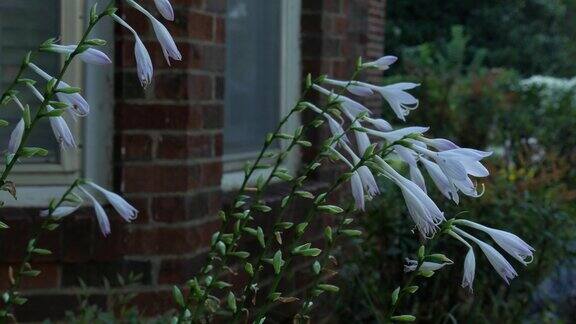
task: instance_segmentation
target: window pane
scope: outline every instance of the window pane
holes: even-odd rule
[[[57,38],[60,34],[60,0],[0,0],[0,92],[4,91],[18,71],[22,59],[27,51],[34,49],[45,40],[52,37]],[[46,158],[26,159],[23,162],[58,162],[58,156],[59,150],[47,120],[42,120],[35,129],[28,143],[32,146],[39,146],[47,149],[51,152]],[[7,108],[2,110],[1,117],[11,122],[9,127],[0,128],[0,149],[4,151],[7,147],[9,134],[21,116],[14,104],[10,104]],[[34,58],[35,63],[52,75],[56,75],[60,65],[60,56],[53,54],[41,54]],[[18,96],[24,104],[29,104],[34,115],[39,101],[22,88],[18,88],[22,93]],[[41,91],[46,83],[35,75],[29,73],[26,77],[41,81],[37,85]]]
[[[280,91],[280,16],[281,0],[228,0],[228,15],[226,23],[226,56],[225,115],[224,144],[224,153],[229,156],[254,152],[259,150],[266,134],[274,129],[280,117],[279,95]]]

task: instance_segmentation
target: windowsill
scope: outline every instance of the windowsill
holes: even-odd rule
[[[19,207],[42,208],[47,208],[52,198],[58,199],[68,188],[68,186],[21,186],[17,188],[17,200],[13,198],[10,194],[4,191],[0,195],[0,201],[4,202],[6,207]]]

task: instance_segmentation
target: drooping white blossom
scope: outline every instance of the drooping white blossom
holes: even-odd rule
[[[461,285],[463,288],[467,288],[471,291],[473,291],[473,284],[475,276],[475,270],[476,264],[474,251],[473,251],[472,247],[469,247],[464,262],[464,268],[463,277]]]
[[[172,6],[168,0],[154,0],[155,5],[158,11],[165,19],[170,21],[174,21],[174,12]]]
[[[355,95],[363,97],[369,96],[373,94],[373,90],[367,87],[361,85],[357,85],[354,81],[343,81],[335,80],[327,78],[324,81],[329,84],[337,86],[344,88],[349,92]]]
[[[371,88],[374,91],[379,93],[388,103],[396,115],[400,120],[405,121],[407,115],[409,115],[410,111],[417,109],[419,104],[419,100],[405,90],[410,90],[419,86],[419,84],[407,82],[403,82],[384,86],[377,86],[366,83],[360,82],[358,84]]]
[[[373,125],[375,127],[380,131],[388,132],[393,130],[393,128],[389,122],[383,119],[379,118],[373,119],[375,118],[365,117],[364,120],[369,123]]]
[[[80,190],[87,196],[93,205],[96,215],[97,220],[102,233],[105,237],[111,233],[111,229],[108,217],[104,209],[103,208],[95,198],[86,190],[83,187],[79,186]]]
[[[148,51],[137,33],[129,24],[116,15],[112,15],[113,19],[121,25],[130,31],[133,35],[135,40],[134,51],[137,68],[137,73],[141,84],[144,89],[152,82],[153,72],[153,66],[151,58]]]
[[[455,223],[465,225],[477,229],[486,233],[504,250],[513,257],[524,265],[531,263],[533,259],[533,253],[535,249],[529,245],[515,234],[501,230],[489,227],[467,220],[462,219],[455,221]]]
[[[412,135],[422,134],[428,131],[429,129],[428,127],[414,126],[407,127],[401,128],[391,131],[386,132],[380,131],[364,128],[365,132],[371,135],[382,138],[389,142],[397,141],[407,136]]]
[[[96,184],[92,182],[87,182],[88,185],[102,193],[108,201],[118,213],[125,221],[130,222],[137,218],[138,210],[131,205],[119,195],[113,192],[107,190]]]
[[[344,113],[352,120],[358,118],[362,114],[368,115],[371,114],[370,110],[363,105],[345,96],[341,95],[337,95],[318,85],[314,84],[312,87],[319,92],[327,96],[332,100],[338,101]]]
[[[388,70],[390,66],[396,62],[398,58],[395,56],[388,55],[386,56],[380,57],[380,58],[374,61],[367,62],[362,64],[365,67],[372,67],[376,68],[380,70]]]
[[[61,92],[57,92],[56,95],[58,100],[68,105],[71,110],[69,110],[77,116],[83,117],[89,114],[90,110],[90,107],[87,101],[78,93],[72,93],[70,94]],[[33,63],[29,63],[29,65],[33,71],[48,81],[55,79]],[[58,82],[57,90],[58,89],[70,88],[70,85],[63,81]]]
[[[20,146],[25,129],[25,124],[24,119],[21,118],[11,133],[9,140],[8,147],[8,152],[11,154],[15,154]]]
[[[420,161],[430,176],[433,182],[440,192],[447,198],[453,200],[457,205],[459,202],[459,197],[457,188],[452,184],[437,164],[425,158],[421,158]]]
[[[410,259],[406,259],[406,263],[404,267],[404,272],[412,272],[417,270],[420,271],[426,272],[439,270],[445,266],[453,264],[453,262],[443,262],[441,263],[425,261],[422,263],[420,267],[418,267],[418,261],[416,260]]]
[[[103,52],[93,48],[89,48],[76,56],[84,62],[89,64],[100,65],[105,65],[113,63],[108,56]],[[63,54],[69,54],[73,53],[76,49],[78,45],[62,45],[54,44],[50,46],[50,51]]]
[[[53,211],[51,216],[56,218],[60,218],[65,217],[73,213],[79,209],[81,205],[82,204],[78,204],[75,206],[62,206],[58,207]],[[47,217],[49,214],[49,210],[43,210],[39,213],[41,217]]]

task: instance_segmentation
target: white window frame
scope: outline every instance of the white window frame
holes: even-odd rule
[[[60,150],[60,163],[20,163],[15,166],[9,178],[17,184],[18,200],[15,200],[4,192],[0,196],[0,200],[5,202],[5,206],[18,207],[46,207],[50,200],[63,194],[70,184],[78,177],[87,177],[106,187],[110,187],[112,175],[112,162],[113,88],[113,67],[89,66],[75,59],[70,66],[64,78],[67,83],[81,86],[83,90],[83,95],[90,104],[91,111],[88,116],[75,122],[68,119],[68,124],[79,145],[78,149],[70,150]],[[79,41],[85,28],[86,23],[87,11],[97,0],[61,0],[61,44],[73,44]],[[113,58],[113,24],[109,21],[102,20],[94,29],[90,36],[108,40],[108,46],[100,48]],[[62,63],[66,60],[63,55]],[[47,39],[53,35],[46,35]],[[102,93],[108,94],[103,97]]]
[[[281,0],[280,27],[280,80],[279,84],[280,90],[279,96],[280,114],[278,122],[290,111],[299,99],[301,82],[300,67],[300,34],[301,0]],[[223,175],[221,181],[221,188],[225,191],[233,190],[238,188],[244,180],[244,171],[230,171],[230,169],[238,170],[237,163],[245,163],[257,158],[251,154],[247,155],[241,154],[228,155],[224,154],[222,158],[223,160]],[[297,170],[300,160],[300,150],[295,146],[287,156],[282,166],[283,167],[293,172]],[[284,126],[282,131],[288,133],[293,133],[300,124],[299,115],[293,115]],[[269,175],[270,170],[256,170],[248,182],[252,183],[261,175],[265,176]],[[281,140],[280,146],[280,150],[286,149],[290,142]],[[261,139],[263,144],[264,138]]]

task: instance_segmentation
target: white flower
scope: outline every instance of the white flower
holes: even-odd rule
[[[105,65],[113,63],[108,56],[103,52],[93,48],[89,48],[76,56],[86,63],[90,64],[99,65]],[[50,50],[57,53],[66,54],[70,54],[74,52],[78,45],[62,45],[54,44],[50,46]]]
[[[84,193],[91,201],[93,205],[95,210],[98,223],[101,230],[104,236],[110,235],[111,231],[109,220],[108,217],[106,213],[102,207],[94,197],[87,191],[82,187],[79,187]]]
[[[127,0],[128,3],[136,9],[144,14],[150,21],[152,25],[157,38],[160,44],[168,65],[170,65],[170,58],[179,61],[183,58],[177,47],[173,38],[166,27],[145,9],[135,2],[131,0]]]
[[[368,136],[365,132],[355,129],[354,128],[354,132],[356,139],[356,141],[360,155],[364,155],[365,152],[371,144],[370,140]],[[357,128],[361,126],[359,122],[355,120],[352,124],[352,126]]]
[[[364,97],[372,95],[374,93],[373,90],[367,87],[361,85],[357,85],[354,81],[346,82],[348,81],[342,81],[330,79],[326,78],[325,82],[329,84],[345,88],[347,91],[355,95]]]
[[[22,139],[25,129],[25,123],[23,119],[20,119],[20,120],[15,127],[10,136],[8,146],[8,152],[12,154],[16,153],[21,143]]]
[[[358,84],[368,87],[377,92],[387,101],[399,119],[405,121],[405,117],[413,110],[417,109],[419,102],[414,96],[404,90],[409,90],[419,86],[419,84],[406,82],[403,82],[385,86],[377,86],[366,83],[360,82]]]
[[[373,174],[367,166],[360,166],[357,171],[359,175],[363,185],[365,192],[369,199],[371,199],[380,193],[380,191]]]
[[[419,268],[417,268],[418,264],[417,260],[410,259],[406,259],[406,263],[404,267],[404,271],[406,272],[410,272],[418,270],[423,272],[436,271],[444,267],[444,266],[453,264],[453,262],[442,262],[444,263],[429,262],[427,261],[423,262]]]
[[[454,223],[462,224],[482,231],[486,233],[504,250],[513,257],[523,264],[526,265],[532,262],[534,249],[519,237],[512,233],[497,229],[488,227],[468,220],[458,220]]]
[[[56,117],[49,117],[49,121],[55,137],[58,142],[64,149],[69,148],[76,148],[77,146],[74,137],[71,132],[71,131],[63,117],[58,116]],[[50,106],[47,106],[47,111],[51,111],[54,109]]]
[[[425,192],[427,191],[424,178],[417,165],[416,154],[411,150],[403,146],[399,145],[395,145],[394,150],[398,155],[401,159],[407,163],[409,167],[410,179],[415,183]]]
[[[429,145],[435,148],[436,150],[441,151],[442,151],[461,148],[459,146],[452,142],[446,139],[440,138],[429,139],[429,138],[422,137],[421,140],[428,145]]]
[[[169,1],[167,0],[154,0],[155,5],[160,14],[166,19],[170,21],[174,21],[174,12],[172,7]]]
[[[62,206],[58,207],[53,211],[51,216],[57,218],[61,218],[69,215],[78,210],[81,205],[82,204],[79,204],[75,206]],[[47,217],[49,214],[49,210],[43,210],[39,213],[41,217]]]
[[[383,119],[377,118],[379,119],[375,119],[367,117],[363,119],[370,123],[379,130],[382,131],[386,132],[388,131],[392,131],[393,129],[390,123]]]
[[[107,190],[92,182],[87,182],[87,184],[101,192],[114,208],[120,215],[125,221],[129,222],[137,218],[138,210],[132,206],[125,200],[122,197],[115,193]]]
[[[457,189],[455,187],[449,180],[437,164],[425,158],[421,158],[420,160],[422,164],[423,164],[435,185],[438,189],[446,198],[451,199],[457,204],[459,203],[459,197]]]
[[[364,192],[362,182],[360,177],[357,171],[354,171],[350,179],[351,189],[352,193],[355,203],[356,208],[360,210],[365,210]]]
[[[459,229],[453,226],[452,230],[459,234],[464,236],[475,242],[481,249],[488,259],[490,263],[496,271],[502,278],[509,285],[510,280],[518,276],[517,272],[515,270],[509,262],[494,248],[490,245]]]
[[[424,236],[429,237],[433,235],[438,228],[438,224],[445,220],[444,215],[436,205],[426,194],[420,187],[402,176],[385,162],[381,157],[375,155],[375,160],[381,168],[382,173],[391,180],[395,182],[400,188],[403,195],[410,215],[419,230]]]
[[[366,133],[382,138],[389,142],[394,142],[402,139],[407,136],[417,134],[421,134],[426,132],[430,129],[428,127],[412,126],[411,127],[407,127],[387,132],[378,131],[366,128],[363,129]]]
[[[145,88],[152,82],[153,72],[153,66],[151,58],[146,48],[138,35],[134,29],[122,19],[116,15],[112,15],[113,19],[117,21],[121,25],[131,31],[134,37],[135,41],[134,50],[137,67],[137,73],[140,81],[143,88]]]
[[[465,258],[464,265],[464,270],[462,282],[461,286],[464,288],[468,287],[470,291],[473,291],[473,284],[475,276],[475,269],[476,265],[474,252],[471,246],[469,248]]]
[[[66,94],[68,93],[57,92],[56,95],[59,100],[69,106],[74,114],[81,117],[88,115],[90,111],[90,107],[87,101],[78,93]],[[32,70],[48,81],[55,79],[45,72],[33,63],[28,63]],[[61,80],[58,84],[57,89],[69,88],[71,86]]]
[[[330,100],[335,100],[339,102],[343,112],[346,114],[349,119],[353,120],[359,117],[360,114],[364,114],[368,115],[371,113],[370,110],[361,104],[345,96],[341,95],[337,95],[320,86],[315,84],[311,87],[323,94],[329,96]]]
[[[396,62],[398,58],[395,56],[384,56],[374,61],[368,62],[361,64],[365,67],[372,67],[376,68],[380,70],[385,70],[389,69],[389,66]]]
[[[309,102],[305,102],[304,104],[313,111],[318,114],[322,116],[328,121],[329,127],[331,133],[334,138],[338,138],[337,142],[344,142],[349,143],[349,140],[345,134],[345,132],[340,123],[339,123],[332,117],[313,104]]]

